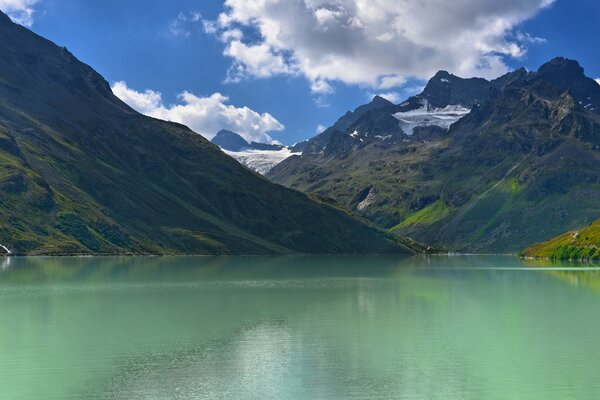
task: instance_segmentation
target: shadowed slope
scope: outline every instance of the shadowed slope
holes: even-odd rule
[[[80,62],[69,52],[17,25],[0,12],[0,176],[0,242],[15,252],[35,254],[48,253],[254,253],[308,252],[314,253],[357,252],[408,252],[405,248],[379,231],[333,207],[315,201],[303,194],[274,184],[241,166],[199,135],[180,125],[150,118],[137,113],[113,95],[107,82],[88,66]]]

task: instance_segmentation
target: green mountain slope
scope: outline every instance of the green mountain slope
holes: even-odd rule
[[[516,253],[526,246],[548,239],[570,229],[588,224],[600,214],[600,85],[584,75],[581,67],[574,61],[556,58],[531,74],[521,69],[491,82],[471,80],[468,85],[459,79],[444,79],[443,84],[455,86],[442,93],[475,93],[472,86],[480,83],[489,89],[480,106],[460,103],[465,96],[447,97],[429,91],[429,107],[434,98],[439,109],[451,105],[444,101],[458,101],[458,105],[472,108],[468,114],[445,130],[435,126],[422,126],[411,135],[398,134],[397,125],[386,132],[391,116],[381,117],[381,110],[366,113],[345,132],[339,131],[323,144],[320,150],[291,157],[274,168],[268,175],[274,181],[293,188],[331,198],[340,205],[361,214],[378,225],[402,236],[407,235],[421,242],[455,251]],[[377,135],[368,127],[377,127]],[[408,100],[405,107],[415,107]],[[418,96],[412,103],[422,101]]]
[[[69,52],[11,22],[7,16],[0,13],[0,169],[0,243],[18,254],[104,253],[150,253],[241,254],[305,252],[314,253],[349,253],[410,252],[398,240],[331,206],[310,198],[306,195],[274,184],[240,165],[202,137],[183,126],[146,117],[134,111],[113,95],[107,82],[88,66],[80,62]]]
[[[585,228],[571,231],[545,242],[534,245],[524,250],[521,254],[526,257],[557,259],[586,260],[600,260],[600,220],[597,220]]]

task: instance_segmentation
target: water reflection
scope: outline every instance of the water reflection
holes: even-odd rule
[[[12,258],[10,257],[1,257],[0,260],[0,273],[5,272],[10,269],[11,262]]]
[[[514,257],[119,257],[97,258],[15,258],[0,277],[0,387],[5,398],[158,399],[203,399],[258,398],[297,399],[317,398],[334,399],[402,398],[411,399],[501,399],[510,398],[533,399],[595,398],[600,389],[600,347],[598,342],[600,270],[568,270],[562,265],[524,262]]]
[[[21,257],[1,259],[2,265],[13,265],[2,269],[8,273],[3,276],[0,282],[49,282],[131,280],[135,281],[141,278],[151,280],[180,280],[191,281],[201,279],[249,279],[256,280],[262,277],[275,279],[301,277],[330,277],[388,276],[393,275],[400,270],[404,273],[412,269],[486,269],[523,268],[530,264],[513,257],[449,257],[441,256],[421,257],[367,256],[338,257],[318,256],[244,257],[205,257]]]

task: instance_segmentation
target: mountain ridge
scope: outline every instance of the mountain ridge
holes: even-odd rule
[[[16,254],[263,254],[286,253],[411,253],[399,241],[368,224],[314,198],[272,183],[243,167],[212,144],[185,126],[141,115],[112,94],[108,82],[87,65],[80,62],[68,51],[16,24],[0,13],[0,126],[0,242]]]
[[[435,246],[455,251],[480,252],[518,252],[525,246],[553,236],[572,227],[588,223],[600,214],[600,137],[598,111],[593,102],[600,90],[600,86],[584,75],[582,68],[571,60],[558,57],[541,66],[538,73],[519,69],[491,81],[475,79],[475,84],[487,87],[485,98],[473,102],[468,113],[455,115],[448,128],[437,119],[446,117],[439,106],[450,106],[440,99],[467,99],[486,88],[459,87],[439,95],[433,108],[428,101],[437,95],[437,89],[409,99],[383,115],[375,109],[365,113],[347,130],[331,136],[336,140],[321,144],[322,149],[291,157],[275,167],[267,176],[277,183],[330,198],[342,206],[361,214],[381,227]],[[430,88],[445,85],[444,78],[453,88],[465,81],[442,71],[430,80]],[[402,129],[402,124],[415,127],[412,135],[407,135]],[[340,150],[327,152],[328,147]],[[559,217],[546,218],[554,213]]]

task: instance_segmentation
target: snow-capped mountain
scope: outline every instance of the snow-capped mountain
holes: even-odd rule
[[[294,154],[300,154],[280,144],[273,144],[253,142],[249,143],[237,133],[226,130],[220,130],[212,140],[212,142],[220,147],[227,154],[233,157],[239,162],[249,168],[261,174],[265,174],[282,161]]]
[[[529,73],[524,69],[519,69],[500,78],[490,81],[480,78],[462,78],[445,71],[440,71],[431,78],[421,93],[411,97],[402,103],[397,105],[377,95],[371,102],[346,113],[333,125],[315,137],[294,146],[292,150],[298,149],[304,154],[319,154],[343,158],[356,149],[375,144],[379,146],[391,146],[396,143],[434,138],[446,132],[452,124],[469,114],[472,109],[482,104],[493,90],[500,90],[512,82],[525,78]]]
[[[275,166],[292,155],[300,153],[294,153],[286,147],[279,150],[268,150],[246,149],[235,152],[233,151],[224,150],[224,152],[237,160],[237,161],[251,169],[263,175],[267,173]]]
[[[289,157],[266,174],[274,182],[326,198],[363,216],[384,229],[451,251],[511,253],[575,227],[587,225],[600,214],[600,84],[586,74],[577,61],[558,57],[530,72],[522,68],[490,81],[478,78],[463,79],[442,71],[433,77],[422,92],[397,105],[378,99],[343,116],[336,124],[308,142],[302,155]]]

